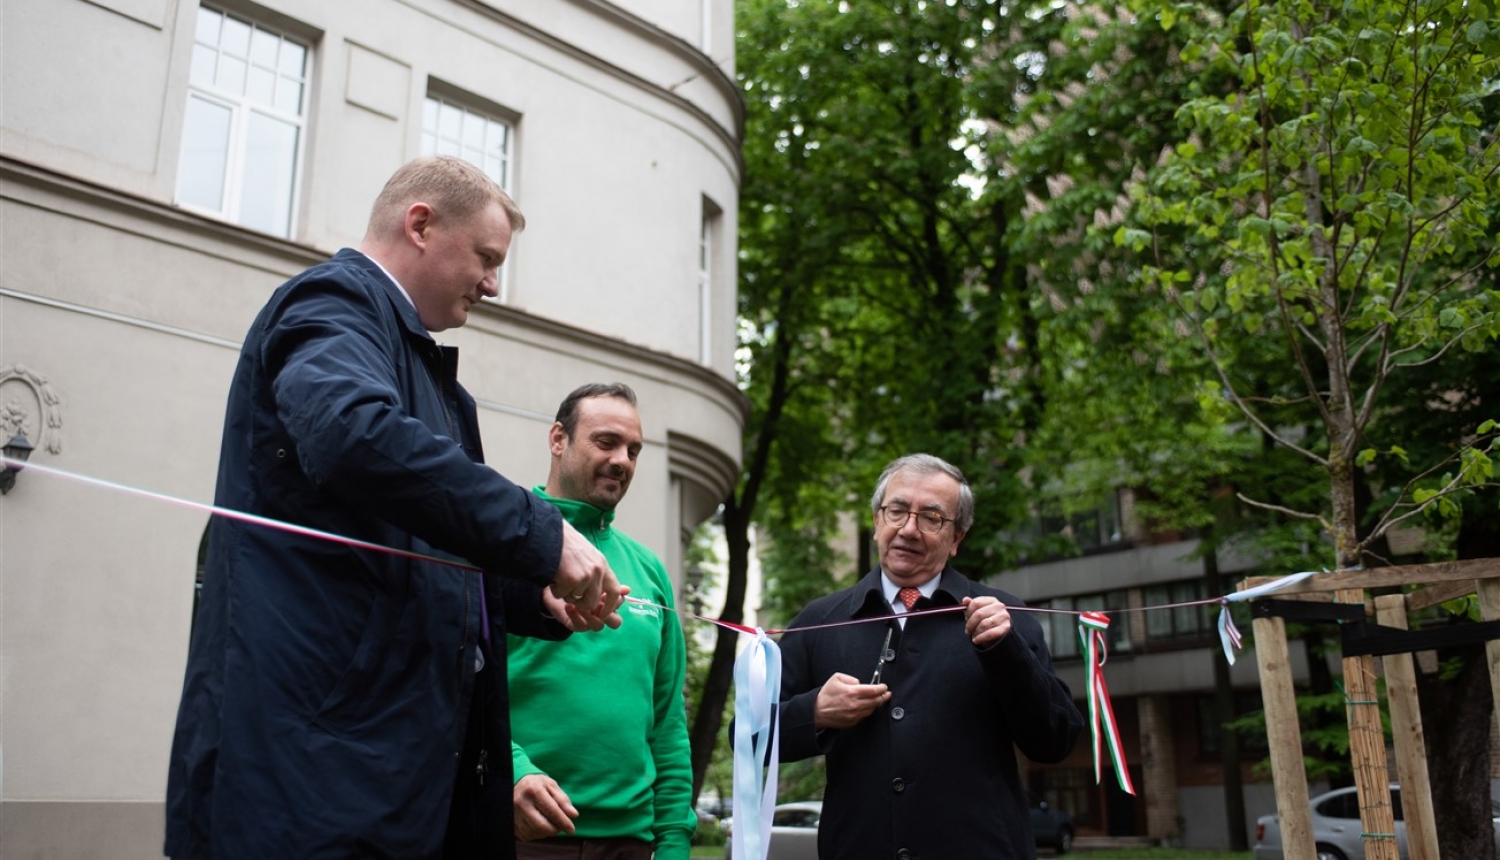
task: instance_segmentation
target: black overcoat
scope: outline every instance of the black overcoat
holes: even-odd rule
[[[1053,763],[1067,757],[1085,723],[1068,687],[1054,674],[1040,624],[1030,612],[1012,612],[1012,633],[988,649],[977,649],[964,632],[963,612],[909,618],[892,636],[893,659],[882,668],[882,681],[890,686],[892,698],[868,719],[849,729],[815,731],[813,705],[822,684],[837,671],[869,683],[891,620],[800,632],[796,628],[893,615],[882,591],[878,567],[853,587],[813,601],[796,617],[780,641],[783,665],[780,756],[786,762],[826,754],[827,783],[818,840],[820,860],[1008,860],[1035,857],[1027,797],[1018,775],[1016,749],[1037,762]],[[964,597],[994,596],[1012,607],[1025,605],[1015,596],[970,580],[950,567],[943,571],[935,595],[918,601],[916,610],[958,605]]]

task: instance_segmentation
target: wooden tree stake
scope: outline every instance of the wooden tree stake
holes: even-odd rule
[[[1440,860],[1428,769],[1426,763],[1424,730],[1418,696],[1415,662],[1411,653],[1402,653],[1382,657],[1390,709],[1398,777],[1402,790],[1402,804],[1410,860]],[[1375,597],[1378,622],[1387,627],[1408,630],[1406,597],[1398,594]]]
[[[1293,680],[1283,618],[1257,618],[1253,620],[1254,643],[1266,716],[1267,732],[1285,860],[1315,860],[1315,848],[1311,830],[1310,807]]]
[[[1371,655],[1359,655],[1342,659],[1349,731],[1350,756],[1359,799],[1366,860],[1399,860],[1399,855],[1389,789],[1390,781],[1379,703],[1374,660]],[[1338,590],[1335,595],[1335,602],[1364,605],[1364,588]]]

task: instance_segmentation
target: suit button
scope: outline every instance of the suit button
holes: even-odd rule
[[[904,780],[898,777],[893,780],[892,785],[893,791],[898,793],[903,792],[906,786]]]
[[[896,707],[891,710],[890,715],[893,720],[902,720],[904,717],[904,709],[900,707]]]

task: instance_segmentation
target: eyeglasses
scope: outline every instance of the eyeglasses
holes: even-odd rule
[[[898,528],[904,528],[910,517],[916,517],[917,527],[920,532],[927,534],[936,534],[942,531],[945,525],[954,520],[931,510],[914,511],[902,506],[886,505],[878,508],[886,524]]]

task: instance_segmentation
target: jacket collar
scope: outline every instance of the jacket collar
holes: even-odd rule
[[[882,569],[877,566],[851,588],[847,605],[850,618],[859,618],[893,614],[882,587]],[[958,605],[964,596],[970,595],[970,581],[949,564],[940,575],[937,589],[930,599],[932,608]]]
[[[426,341],[435,342],[433,337],[423,324],[412,300],[401,291],[405,288],[399,286],[381,265],[362,252],[351,248],[340,249],[334,260],[355,265],[368,272],[382,287],[408,333]]]
[[[595,536],[608,532],[615,517],[615,511],[601,509],[587,502],[577,500],[553,497],[546,493],[544,485],[536,485],[533,489],[534,494],[558,508],[567,522],[586,535]]]

